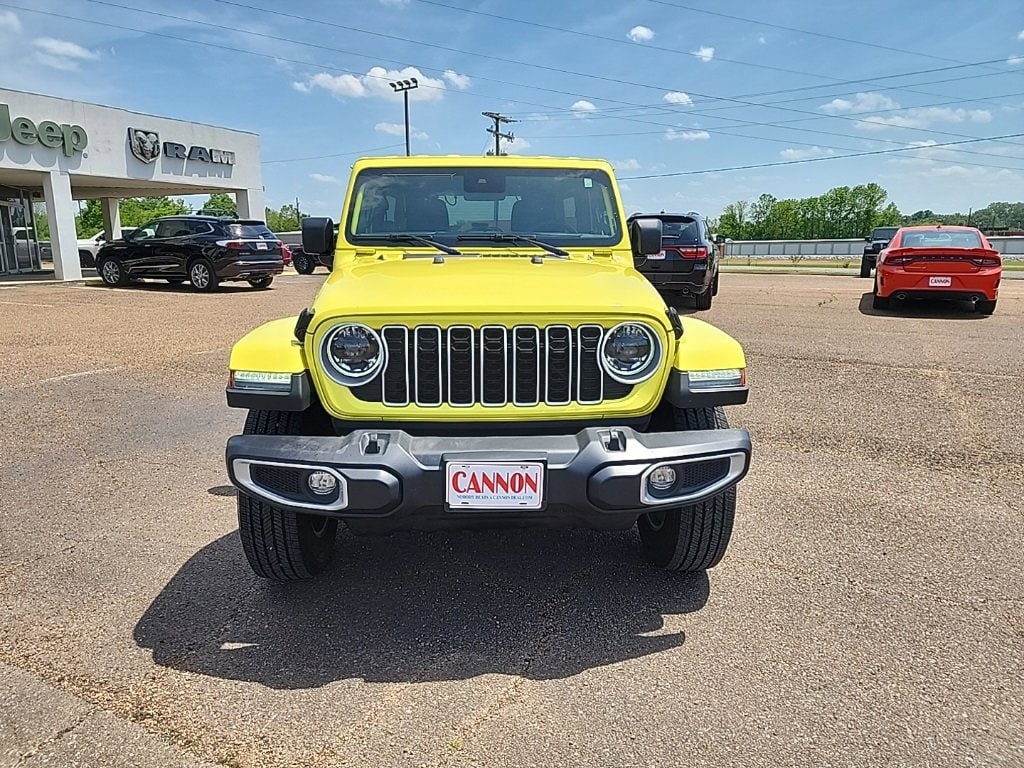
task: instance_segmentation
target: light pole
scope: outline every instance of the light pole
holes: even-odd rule
[[[415,77],[409,79],[390,82],[389,84],[396,93],[402,92],[404,99],[405,133],[406,154],[408,157],[411,153],[410,148],[410,130],[409,107],[409,91],[418,88],[418,81]]]

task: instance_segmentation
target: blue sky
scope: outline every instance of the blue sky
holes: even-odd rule
[[[414,152],[477,154],[493,145],[482,111],[498,111],[517,119],[512,153],[606,157],[616,163],[628,210],[696,210],[715,216],[726,203],[768,192],[780,197],[815,195],[833,186],[878,182],[905,213],[924,208],[945,212],[1024,198],[1024,137],[939,148],[934,145],[1024,132],[1024,5],[1018,0],[931,2],[925,11],[917,2],[775,0],[769,5],[737,0],[518,0],[364,0],[358,1],[184,0],[171,6],[156,0],[14,0],[0,3],[0,85],[261,133],[268,204],[277,207],[298,197],[305,211],[335,216],[351,161],[359,154],[403,153],[402,104],[385,83],[396,76],[419,78],[411,103]],[[698,172],[893,149],[896,153],[730,171]]]

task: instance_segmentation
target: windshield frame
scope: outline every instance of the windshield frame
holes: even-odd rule
[[[487,164],[471,165],[439,163],[431,166],[370,166],[359,169],[352,180],[345,212],[344,236],[347,243],[354,248],[367,246],[394,247],[396,243],[388,237],[393,234],[418,235],[451,246],[467,242],[458,240],[459,234],[484,235],[475,246],[509,251],[508,242],[487,242],[485,237],[496,232],[517,237],[530,237],[560,248],[608,249],[622,247],[625,235],[624,221],[614,177],[604,169],[585,166],[518,166],[506,167]],[[426,177],[433,176],[456,178],[469,173],[478,173],[482,176],[518,177],[547,176],[558,179],[575,176],[585,180],[580,190],[592,188],[601,198],[591,204],[590,209],[596,216],[608,216],[605,222],[611,234],[513,230],[509,227],[500,230],[461,229],[452,224],[447,230],[413,229],[404,230],[397,228],[392,232],[360,233],[355,231],[363,204],[363,195],[367,184],[375,178],[390,176]],[[515,203],[522,197],[511,194],[499,199],[498,204],[507,205],[510,200]],[[538,247],[524,242],[521,247],[526,251]]]

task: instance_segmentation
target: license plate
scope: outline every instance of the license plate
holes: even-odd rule
[[[543,503],[544,464],[539,462],[500,462],[496,463],[478,462],[449,462],[447,466],[446,501],[451,508],[477,509],[540,509]]]
[[[929,278],[929,287],[950,287],[952,283],[952,278],[947,276],[933,276]]]
[[[650,260],[664,260],[666,257],[665,251],[661,251],[656,254],[651,254],[646,257]]]
[[[269,248],[268,244],[264,242],[259,242],[256,244],[257,250],[268,250]]]

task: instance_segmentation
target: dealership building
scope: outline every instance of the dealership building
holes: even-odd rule
[[[240,217],[265,218],[259,138],[256,134],[144,114],[116,108],[10,90],[0,89],[0,276],[40,271],[48,246],[57,279],[73,280],[81,277],[75,221],[79,200],[101,199],[105,233],[120,233],[119,200],[134,197],[229,193],[235,196]],[[32,204],[44,202],[49,226],[48,245],[36,237]]]

